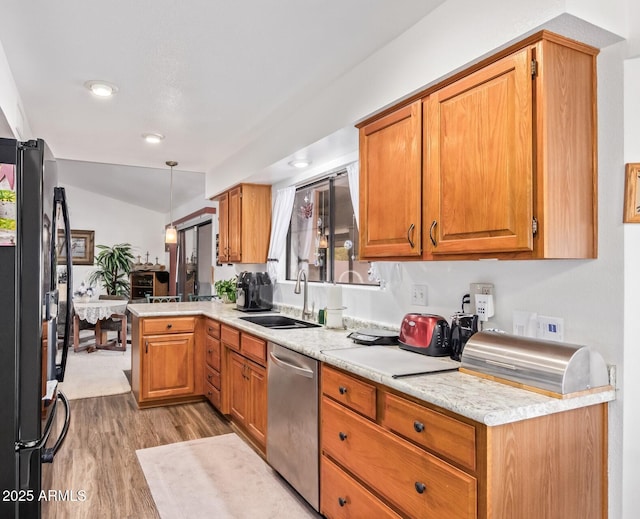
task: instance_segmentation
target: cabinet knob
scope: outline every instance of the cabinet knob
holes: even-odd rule
[[[170,323],[168,324],[167,325],[168,330],[169,329],[172,328],[172,324]]]
[[[209,380],[211,381],[212,380],[212,376],[211,374],[207,374],[208,381]]]
[[[347,438],[347,434],[343,432],[339,432],[339,437],[341,441],[345,441]]]
[[[347,504],[347,500],[344,498],[340,497],[339,496],[338,501],[340,507],[343,507]]]
[[[208,353],[211,354],[213,353],[213,350],[212,349],[208,349]]]
[[[414,425],[414,430],[419,433],[423,432],[425,428],[424,424],[418,421],[414,421],[413,427]]]
[[[347,393],[347,388],[343,386],[340,386],[339,389],[339,393],[343,395]]]
[[[426,485],[423,483],[419,482],[415,482],[415,487],[416,491],[420,494],[424,493],[426,489]]]
[[[211,334],[213,330],[213,328],[211,327],[208,328],[208,333]]]

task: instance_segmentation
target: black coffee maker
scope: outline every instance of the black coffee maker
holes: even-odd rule
[[[238,276],[236,286],[236,309],[241,311],[252,312],[268,311],[272,309],[273,303],[273,286],[267,272],[253,272],[243,271]]]
[[[450,329],[449,343],[451,348],[451,357],[453,360],[460,361],[464,347],[472,335],[478,331],[478,315],[463,313],[458,312],[452,316],[452,323]]]

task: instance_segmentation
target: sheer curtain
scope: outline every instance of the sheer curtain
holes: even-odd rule
[[[348,177],[350,194],[356,223],[359,230],[359,162],[355,162],[346,166],[347,173]]]
[[[296,190],[294,185],[277,191],[272,214],[272,223],[267,262],[267,270],[273,284],[276,281],[279,261],[278,255],[282,254],[285,246],[286,238],[291,218]]]

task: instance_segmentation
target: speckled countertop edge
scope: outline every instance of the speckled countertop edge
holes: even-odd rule
[[[613,389],[565,399],[554,398],[460,372],[448,372],[396,378],[330,356],[330,350],[357,347],[347,336],[351,329],[329,329],[322,327],[297,330],[273,330],[239,319],[247,314],[237,311],[233,305],[227,305],[216,302],[188,302],[182,303],[132,304],[127,307],[131,313],[139,317],[153,317],[191,315],[204,315],[309,356],[321,361],[382,384],[427,402],[489,426],[495,426],[615,400],[617,392]],[[282,313],[298,316],[293,309],[281,307]],[[362,322],[348,323],[362,328]]]

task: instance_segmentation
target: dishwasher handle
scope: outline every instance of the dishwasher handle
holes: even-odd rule
[[[293,371],[294,373],[307,378],[313,378],[314,374],[314,371],[310,369],[299,367],[284,361],[276,356],[273,352],[269,352],[270,358],[274,363],[276,365],[281,368]]]

